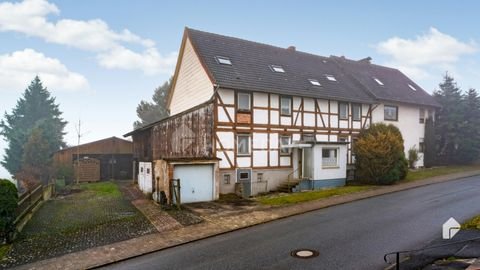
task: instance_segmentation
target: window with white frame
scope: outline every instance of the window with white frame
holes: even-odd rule
[[[425,109],[421,108],[423,109],[420,109],[419,114],[419,123],[423,124],[424,122],[425,124]]]
[[[361,119],[361,106],[358,104],[352,104],[352,117],[354,121],[360,121]]]
[[[285,73],[285,71],[283,67],[278,65],[270,65],[270,67],[272,70],[273,71],[279,73]]]
[[[338,148],[323,148],[322,151],[322,167],[337,167],[338,165]]]
[[[385,105],[384,108],[384,120],[393,121],[398,121],[398,107],[396,106]]]
[[[330,75],[326,74],[325,77],[330,81],[336,82],[338,80],[332,75]]]
[[[230,184],[231,180],[231,175],[229,174],[225,174],[223,175],[224,183],[225,184]]]
[[[344,103],[342,102],[340,103],[339,104],[339,118],[344,120],[348,119],[348,103]]]
[[[232,64],[231,60],[227,57],[219,56],[217,56],[215,57],[217,61],[219,64],[228,65],[232,65]]]
[[[250,142],[250,134],[238,134],[237,137],[237,154],[240,155],[250,155],[250,149],[251,151]]]
[[[419,153],[424,153],[425,149],[424,138],[420,138],[419,141]]]
[[[281,97],[280,103],[281,107],[281,115],[285,115],[287,116],[291,115],[291,101],[292,101],[290,97]]]
[[[240,112],[241,111],[247,112],[251,110],[251,95],[248,93],[239,92],[237,96],[237,108]]]
[[[321,86],[321,84],[318,80],[314,79],[309,79],[309,81],[312,85],[317,86]]]
[[[291,137],[286,135],[282,135],[284,136],[280,136],[280,144],[281,148],[280,149],[280,154],[283,155],[289,155],[290,153],[290,148],[282,147],[282,146],[286,146],[290,144],[291,140]]]

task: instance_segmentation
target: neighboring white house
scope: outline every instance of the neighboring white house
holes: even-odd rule
[[[190,163],[193,171],[200,159],[213,163],[213,171],[207,170],[210,180],[206,181],[211,190],[202,191],[201,196],[216,197],[218,193],[230,193],[240,189],[248,195],[276,189],[288,182],[300,182],[296,188],[315,188],[344,185],[347,178],[347,170],[353,168],[355,159],[352,153],[356,136],[363,129],[377,122],[391,123],[399,127],[405,142],[405,153],[413,146],[422,150],[425,118],[433,114],[438,105],[428,93],[398,70],[370,63],[370,57],[357,61],[335,56],[325,57],[297,51],[295,47],[283,48],[186,28],[183,38],[172,86],[167,103],[171,117],[127,134],[133,136],[134,148],[141,149],[146,153],[148,146],[152,148],[153,155],[136,154],[139,161],[154,163],[154,172],[159,171],[155,165],[167,161],[171,166],[168,175],[173,176],[182,174],[192,191],[203,190],[204,181],[196,181],[186,166]],[[202,143],[201,156],[192,154],[200,149],[191,149],[190,144],[175,145],[173,150],[165,146],[155,146],[162,139],[161,134],[181,134],[198,142],[197,131],[191,132],[199,125],[190,125],[199,118],[211,119],[205,127],[202,121],[202,130],[208,135]],[[174,165],[180,159],[183,166]],[[422,167],[423,159],[416,164]]]

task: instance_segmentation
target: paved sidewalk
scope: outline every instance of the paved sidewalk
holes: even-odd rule
[[[327,207],[408,189],[463,178],[480,174],[480,170],[440,176],[418,181],[383,187],[368,191],[333,197],[326,199],[281,207],[265,207],[236,215],[218,215],[213,218],[202,216],[207,222],[160,233],[152,234],[109,245],[94,248],[31,264],[18,267],[18,269],[86,269],[93,268],[160,250],[243,228],[315,210]]]

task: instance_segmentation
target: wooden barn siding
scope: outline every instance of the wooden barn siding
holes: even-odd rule
[[[142,131],[132,135],[133,143],[133,147],[134,159],[138,160],[139,161],[153,161],[152,157],[151,136],[151,129],[146,129],[148,130]]]
[[[152,129],[153,160],[164,159],[209,159],[213,158],[213,103],[209,103],[202,107],[187,113],[178,116],[155,125]]]
[[[80,154],[132,154],[133,150],[133,145],[131,142],[115,139],[106,139],[82,145],[80,145],[79,149]],[[72,157],[77,154],[77,147],[72,147],[60,151],[55,153],[53,157],[54,163],[57,164],[73,165],[73,161]]]

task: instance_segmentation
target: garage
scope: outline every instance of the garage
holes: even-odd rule
[[[174,170],[174,179],[180,179],[180,186],[181,202],[184,203],[201,202],[214,200],[214,184],[213,165],[175,165]]]

